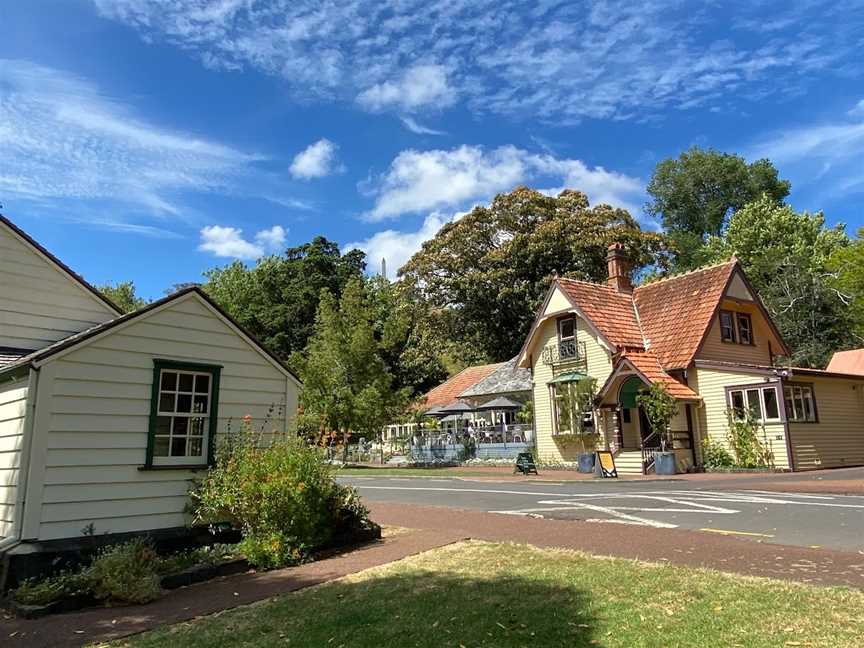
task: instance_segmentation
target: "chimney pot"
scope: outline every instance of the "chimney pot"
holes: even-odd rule
[[[619,242],[613,242],[608,247],[607,262],[608,276],[607,283],[619,292],[626,293],[632,293],[633,289],[630,275],[632,264],[625,250],[625,246]]]

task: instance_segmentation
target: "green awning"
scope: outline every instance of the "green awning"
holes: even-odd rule
[[[550,380],[548,384],[565,383],[577,382],[583,379],[587,378],[587,375],[578,371],[572,371],[561,374],[551,380]]]
[[[620,387],[618,396],[619,406],[623,408],[633,408],[637,406],[636,397],[639,391],[644,388],[644,384],[642,380],[636,376],[629,376]]]

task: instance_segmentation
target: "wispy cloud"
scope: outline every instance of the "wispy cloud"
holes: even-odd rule
[[[455,102],[456,92],[448,83],[446,68],[439,65],[417,65],[408,69],[395,81],[390,80],[372,85],[358,95],[357,102],[365,108],[378,111],[393,108],[408,112],[431,106],[437,108],[445,107]]]
[[[129,209],[150,215],[184,217],[186,212],[179,196],[185,192],[233,192],[261,157],[187,133],[171,131],[134,116],[129,107],[108,97],[92,83],[57,70],[18,60],[0,60],[0,148],[3,160],[0,170],[0,193],[8,200],[28,201],[70,207],[69,203],[82,200],[125,205]],[[104,219],[104,223],[135,232],[137,227]]]
[[[236,258],[243,260],[257,259],[268,253],[279,252],[284,246],[286,239],[286,230],[277,224],[271,228],[257,232],[251,242],[243,237],[243,229],[214,225],[202,228],[200,232],[201,241],[198,247],[199,251],[208,252],[218,257]]]
[[[793,189],[812,188],[826,201],[853,193],[864,192],[864,103],[863,100],[837,118],[812,124],[802,124],[771,133],[748,147],[747,156],[752,159],[766,157],[772,160],[781,170],[784,175],[792,179]]]
[[[293,177],[301,179],[310,179],[324,177],[340,171],[344,168],[337,161],[337,146],[329,140],[323,138],[309,146],[295,156],[289,170]]]
[[[406,214],[450,208],[464,208],[470,203],[489,199],[496,193],[510,190],[520,183],[531,183],[538,187],[548,181],[549,193],[557,193],[565,187],[583,190],[594,203],[603,202],[629,209],[634,215],[638,215],[638,206],[643,194],[644,183],[639,179],[597,167],[591,168],[580,160],[559,158],[546,154],[540,155],[511,145],[489,150],[479,146],[464,145],[455,149],[422,151],[410,150],[402,151],[392,162],[389,168],[381,177],[366,184],[375,199],[374,207],[365,215],[369,221],[380,221]]]
[[[313,3],[278,0],[262,3],[233,0],[210,3],[199,0],[94,0],[102,15],[137,28],[147,40],[167,41],[194,54],[208,66],[235,69],[250,67],[284,79],[297,98],[356,101],[373,110],[395,109],[404,114],[461,100],[476,113],[501,113],[562,123],[588,118],[641,119],[671,108],[687,109],[714,104],[722,96],[754,100],[773,94],[795,95],[814,76],[829,73],[860,75],[861,70],[847,61],[858,59],[864,15],[850,0],[825,0],[771,5],[769,21],[765,19],[766,8],[758,3],[738,6],[731,29],[718,34],[716,26],[728,24],[728,8],[720,4],[669,3],[656,0],[634,3],[623,0],[585,3],[514,0],[396,0]]]
[[[400,119],[404,126],[410,131],[416,134],[425,135],[433,135],[438,136],[447,134],[445,131],[433,129],[420,124],[413,118],[409,116],[402,116]]]

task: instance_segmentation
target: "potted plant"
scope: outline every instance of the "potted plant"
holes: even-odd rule
[[[672,420],[678,413],[678,405],[676,399],[669,394],[664,385],[654,382],[648,389],[643,389],[636,397],[636,401],[643,410],[653,431],[657,431],[660,437],[661,451],[655,455],[655,474],[660,475],[673,475],[677,473],[677,467],[676,456],[671,441],[670,425]]]
[[[578,445],[580,451],[577,456],[578,472],[589,473],[594,472],[595,449],[597,444],[597,433],[594,425],[593,408],[596,395],[596,379],[587,377],[578,381],[566,384],[561,394],[560,405],[561,419],[569,424],[569,433],[560,433],[555,440],[566,447],[574,443]]]

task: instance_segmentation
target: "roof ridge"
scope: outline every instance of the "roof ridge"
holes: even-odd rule
[[[595,282],[571,278],[569,277],[559,277],[558,280],[561,281],[567,281],[596,287],[605,288],[612,291],[619,292],[614,288],[605,283],[599,282]]]
[[[634,292],[642,288],[650,286],[654,286],[660,283],[682,278],[699,273],[715,269],[726,265],[739,263],[737,257],[733,254],[730,258],[724,261],[702,266],[680,273],[651,280],[634,288]]]

